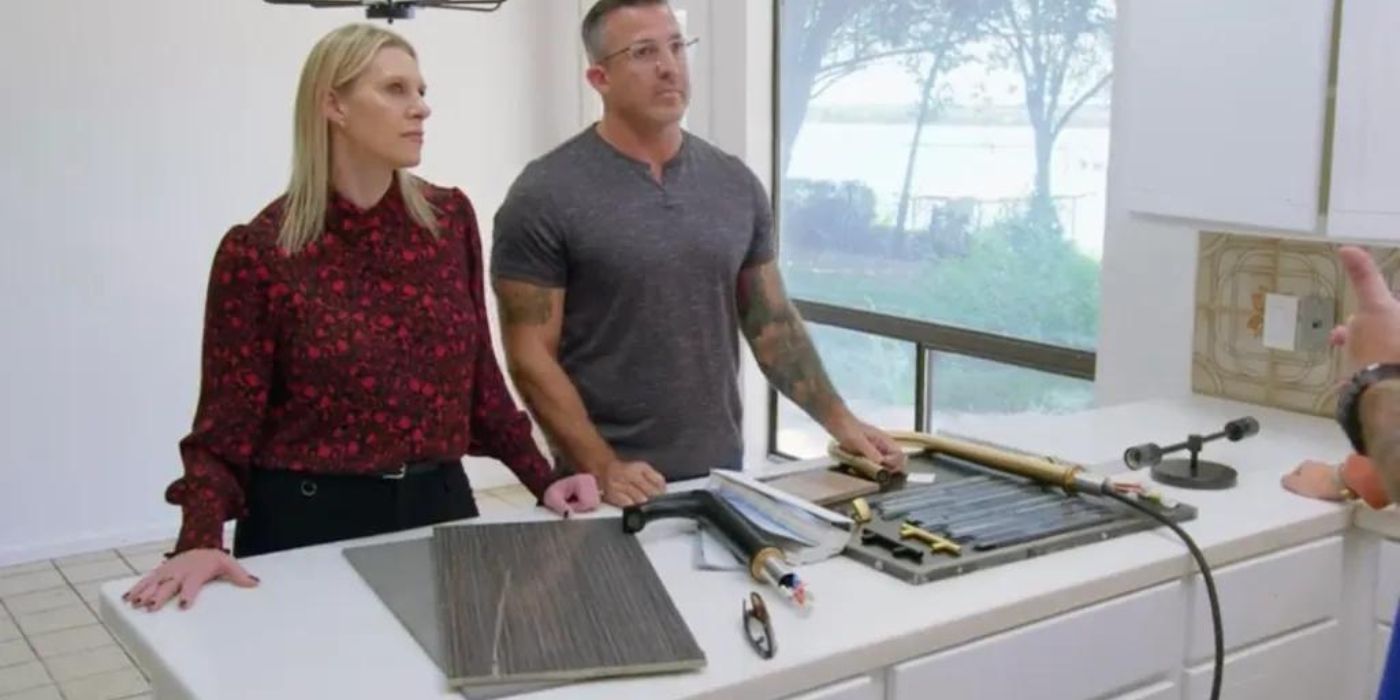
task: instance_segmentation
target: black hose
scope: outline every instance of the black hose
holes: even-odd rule
[[[1207,591],[1213,628],[1214,644],[1214,664],[1212,686],[1210,700],[1219,700],[1223,676],[1224,650],[1223,629],[1218,596],[1210,568],[1204,556],[1192,538],[1176,523],[1165,516],[1110,488],[1103,490],[1104,494],[1117,500],[1164,524],[1181,538],[1193,556],[1201,572]]]
[[[624,509],[622,521],[624,532],[631,534],[641,531],[648,522],[659,519],[681,517],[705,522],[741,551],[750,562],[761,550],[774,546],[753,525],[728,503],[714,493],[704,489],[663,495],[638,505],[629,506]]]

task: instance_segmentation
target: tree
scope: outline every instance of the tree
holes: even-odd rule
[[[1104,53],[1111,49],[1112,10],[1101,0],[982,0],[986,31],[998,47],[997,59],[1017,71],[1023,79],[1026,110],[1035,138],[1035,180],[1031,217],[1059,229],[1058,217],[1053,207],[1050,175],[1054,144],[1071,117],[1090,99],[1104,88],[1111,80],[1111,62],[1104,60]]]
[[[811,101],[836,82],[873,61],[916,53],[920,49],[908,47],[908,30],[913,24],[914,1],[873,2],[869,0],[786,0],[781,9],[781,75],[779,91],[780,108],[783,116],[780,131],[781,174],[787,172],[793,148],[804,122]]]
[[[914,0],[911,4],[918,20],[911,26],[909,44],[921,53],[911,60],[911,70],[920,77],[921,85],[914,130],[906,165],[896,217],[895,231],[901,235],[905,232],[909,213],[913,180],[924,126],[934,112],[938,79],[966,59],[963,48],[978,37],[978,16],[972,3],[961,0]]]

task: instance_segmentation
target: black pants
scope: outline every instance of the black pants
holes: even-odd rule
[[[456,460],[424,473],[410,474],[401,479],[385,479],[374,476],[309,475],[279,470],[253,469],[246,492],[248,515],[236,521],[233,556],[246,557],[294,548],[427,526],[447,521],[478,517],[479,513],[465,472]]]

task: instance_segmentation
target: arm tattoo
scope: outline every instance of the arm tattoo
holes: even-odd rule
[[[552,314],[552,307],[549,289],[530,286],[518,286],[508,291],[498,290],[498,297],[503,325],[540,325],[549,321]]]
[[[1374,466],[1379,473],[1388,494],[1394,503],[1400,496],[1400,381],[1386,380],[1372,386],[1363,394],[1361,404],[1361,420],[1366,448]]]
[[[772,385],[820,423],[825,424],[843,404],[831,382],[812,343],[801,318],[786,296],[781,281],[771,263],[742,270],[739,277],[737,296],[742,329],[762,370]]]

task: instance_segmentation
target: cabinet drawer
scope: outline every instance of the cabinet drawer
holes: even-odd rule
[[[1338,697],[1342,691],[1342,679],[1329,670],[1339,668],[1341,649],[1340,623],[1333,620],[1282,637],[1226,657],[1221,697],[1233,700],[1313,700]],[[1210,696],[1213,667],[1207,663],[1190,670],[1187,675],[1187,700],[1207,700]]]
[[[1224,626],[1225,643],[1227,652],[1254,644],[1291,630],[1338,616],[1341,608],[1343,573],[1343,540],[1336,536],[1299,547],[1234,564],[1214,571]],[[1192,622],[1188,636],[1187,664],[1192,665],[1212,659],[1214,653],[1213,636],[1207,593],[1201,577],[1196,575],[1190,588]]]
[[[883,682],[871,676],[861,676],[836,683],[797,695],[791,696],[787,700],[883,700]]]
[[[921,700],[935,696],[940,700],[1003,698],[1059,700],[1098,697],[1165,678],[1179,666],[1185,600],[1180,583],[1170,583],[1141,591],[892,667],[888,677],[890,700]]]
[[[1140,688],[1123,694],[1113,696],[1105,700],[1180,700],[1180,689],[1174,682],[1159,682],[1144,688]]]
[[[1375,625],[1373,648],[1373,658],[1371,666],[1370,683],[1370,694],[1366,697],[1376,697],[1385,667],[1386,659],[1392,634],[1392,628],[1388,625]]]
[[[1377,577],[1374,614],[1377,621],[1387,624],[1392,622],[1396,613],[1396,607],[1400,600],[1400,542],[1386,540],[1381,542],[1379,549],[1379,559],[1377,569]]]

